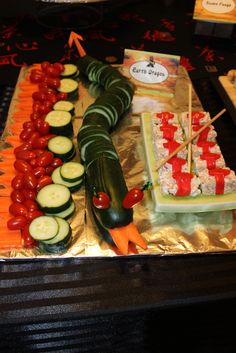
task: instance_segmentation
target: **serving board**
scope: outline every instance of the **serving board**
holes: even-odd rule
[[[227,194],[223,195],[219,195],[209,196],[201,195],[194,197],[189,196],[187,197],[178,197],[170,195],[162,195],[157,181],[157,177],[158,177],[156,168],[157,164],[154,153],[154,149],[152,141],[151,132],[151,113],[147,112],[141,114],[141,128],[144,148],[146,160],[146,165],[148,174],[153,186],[151,191],[156,211],[164,212],[183,213],[202,212],[217,211],[230,210],[236,208],[236,193]]]

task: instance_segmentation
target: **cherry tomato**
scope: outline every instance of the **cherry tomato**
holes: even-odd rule
[[[29,163],[31,166],[33,168],[37,166],[37,161],[36,157],[34,158],[29,161]]]
[[[55,157],[52,162],[51,165],[54,169],[60,166],[62,166],[63,162],[60,158],[56,157]]]
[[[35,189],[23,189],[21,190],[23,194],[25,197],[25,199],[35,200],[37,195],[37,193]]]
[[[42,114],[38,112],[32,112],[30,116],[31,121],[35,121],[37,119],[42,117]]]
[[[34,126],[33,128],[32,126],[31,128],[23,129],[20,134],[20,136],[19,134],[21,140],[24,141],[28,141],[30,138],[32,134],[35,130]]]
[[[8,229],[13,230],[19,230],[23,228],[27,223],[27,221],[26,217],[21,215],[22,216],[17,216],[12,218],[8,220],[7,225]]]
[[[64,65],[59,62],[55,62],[54,64],[53,62],[53,67],[56,68],[61,74],[64,70]]]
[[[50,77],[57,78],[60,76],[60,71],[54,66],[48,66],[45,71],[46,75]]]
[[[16,203],[12,203],[9,207],[9,212],[14,216],[21,216],[19,215],[26,216],[27,214],[27,210],[26,206],[21,203],[14,202]]]
[[[47,96],[47,100],[53,105],[58,101],[57,96],[56,94],[50,94],[48,95]]]
[[[23,151],[28,151],[32,150],[32,144],[28,142],[25,142],[15,148],[14,150],[14,154],[16,154]]]
[[[30,128],[34,129],[34,123],[30,120],[25,122],[24,122],[22,126],[23,126],[23,129],[32,129]]]
[[[53,162],[54,157],[53,153],[49,151],[45,151],[41,156],[37,158],[37,165],[40,166],[45,167],[49,165]]]
[[[41,115],[44,114],[45,114],[43,103],[39,101],[34,101],[32,107],[33,112],[35,112]]]
[[[41,90],[48,89],[48,85],[44,82],[40,82],[38,85],[38,88],[41,92]]]
[[[38,69],[32,69],[31,72],[32,75],[42,75],[43,74],[42,70]]]
[[[34,151],[24,150],[25,151],[21,151],[15,154],[17,159],[23,160],[29,162],[33,159],[36,158],[36,155]]]
[[[10,198],[11,196],[11,199],[13,202],[22,203],[25,201],[25,197],[23,193],[19,190],[13,190],[11,193]]]
[[[58,101],[63,100],[67,100],[68,98],[68,94],[65,92],[60,92],[56,95],[58,96],[56,96]]]
[[[132,208],[132,207],[143,199],[143,190],[138,188],[134,188],[130,190],[129,190],[124,199],[122,203],[123,207],[126,208]]]
[[[38,205],[35,201],[28,199],[26,201],[25,199],[24,205],[26,208],[28,212],[30,212],[35,211],[39,209]]]
[[[44,167],[36,166],[38,167],[33,168],[32,173],[34,174],[36,178],[38,178],[46,174],[46,171]]]
[[[38,210],[33,210],[35,211],[31,211],[27,213],[26,218],[27,220],[31,222],[32,220],[43,215],[44,215],[44,213]]]
[[[34,101],[43,102],[46,100],[46,94],[44,92],[40,91],[36,91],[32,93],[32,98]]]
[[[38,148],[34,149],[34,151],[35,155],[36,153],[36,157],[37,157],[41,156],[44,152],[45,150],[41,148]]]
[[[33,145],[34,141],[40,137],[40,135],[37,131],[33,131],[31,135],[27,141]]]
[[[43,119],[39,118],[40,119],[35,120],[35,127],[37,131],[38,131],[41,136],[43,136],[48,135],[50,131],[50,127],[48,123],[48,122]]]
[[[101,192],[96,192],[92,199],[93,203],[94,206],[99,209],[105,209],[109,208],[110,204],[110,199],[108,195],[104,192],[100,191]]]
[[[23,189],[24,185],[24,173],[18,173],[12,180],[11,185],[14,190],[19,190]]]
[[[47,175],[44,175],[38,179],[38,183],[36,188],[37,192],[43,187],[52,183],[52,179],[51,176]]]
[[[44,93],[44,95],[45,93],[47,97],[50,95],[56,95],[57,91],[55,89],[49,88],[44,82],[45,86],[45,87],[40,88],[40,92]]]
[[[39,137],[33,141],[33,147],[38,150],[43,150],[47,147],[48,143],[48,141],[45,137],[44,139],[44,136],[40,136],[42,137]]]
[[[23,246],[26,248],[31,248],[36,246],[37,245],[37,241],[34,240],[31,236],[29,232],[29,228],[30,224],[27,224],[22,228],[21,233],[21,237],[23,241]]]
[[[59,78],[55,78],[46,76],[44,79],[44,81],[48,86],[50,88],[57,89],[60,85],[60,80]]]
[[[45,61],[41,63],[41,67],[42,71],[44,71],[49,67],[50,67],[51,64],[47,61]]]
[[[45,174],[47,175],[51,175],[54,169],[51,165],[47,165],[49,166],[46,166],[45,170]]]
[[[32,168],[30,164],[24,160],[18,159],[14,162],[14,168],[19,172],[24,173],[32,170]]]
[[[36,176],[31,172],[33,171],[27,171],[29,172],[25,172],[24,177],[24,187],[28,189],[35,189],[37,185],[37,180]]]
[[[39,83],[43,82],[45,78],[45,74],[43,72],[39,72],[37,73],[31,72],[31,73],[29,78],[32,83]]]

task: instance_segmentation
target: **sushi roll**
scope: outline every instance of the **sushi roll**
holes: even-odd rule
[[[210,114],[207,112],[197,111],[193,111],[192,114],[192,125],[203,125],[207,123],[210,119]],[[182,126],[188,126],[189,124],[189,112],[184,112],[180,114],[180,122]]]
[[[196,144],[199,142],[207,141],[211,141],[216,142],[217,133],[212,125],[211,125],[207,127],[197,136],[197,137],[193,139],[192,143],[195,144]],[[200,125],[193,125],[192,128],[192,135],[196,133],[202,126]],[[184,130],[185,133],[187,139],[189,135],[189,130],[188,126],[186,126],[185,125]]]
[[[178,124],[178,117],[176,113],[168,112],[157,112],[152,114],[152,120],[153,124],[159,125],[166,124]]]
[[[235,193],[236,191],[236,177],[234,171],[230,170],[230,168],[215,168],[217,169],[206,170],[202,172],[199,173],[199,177],[201,184],[201,188],[203,196],[204,195],[219,195],[231,193]]]
[[[200,141],[195,144],[192,144],[192,154],[193,158],[198,157],[202,154],[205,153],[214,153],[221,154],[221,151],[219,146],[216,142],[212,141]]]
[[[194,197],[200,194],[201,193],[200,186],[200,181],[197,176],[193,175],[192,173],[184,172],[179,172],[172,174],[170,172],[166,172],[168,173],[163,174],[159,181],[160,189],[160,190],[163,195],[184,196],[194,196]]]
[[[158,173],[160,178],[167,173],[169,173],[173,174],[179,172],[187,172],[188,170],[187,160],[185,159],[174,156],[170,159],[159,169]]]
[[[197,174],[198,174],[206,169],[224,168],[225,166],[225,161],[221,153],[220,154],[216,153],[206,152],[197,157],[196,156],[193,160],[194,169],[196,173]]]
[[[152,131],[152,138],[155,140],[163,139],[170,140],[178,140],[183,141],[183,132],[179,125],[169,124],[164,124],[160,125],[154,125]]]
[[[182,143],[182,141],[175,140],[169,141],[165,139],[160,139],[162,140],[156,140],[154,144],[154,154],[157,160],[165,159],[167,157],[179,147]],[[177,157],[185,159],[187,158],[187,151],[186,147],[185,147],[176,154]]]

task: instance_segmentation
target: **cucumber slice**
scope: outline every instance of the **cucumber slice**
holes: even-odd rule
[[[75,205],[75,203],[72,199],[72,201],[68,208],[65,210],[64,211],[53,214],[53,216],[62,217],[60,218],[66,219],[70,217],[71,217],[74,212],[76,208]],[[45,214],[48,215],[52,216],[52,214],[48,213]]]
[[[64,219],[56,216],[54,218],[58,224],[58,230],[57,234],[51,239],[42,241],[46,244],[54,244],[58,243],[66,238],[71,235],[72,231],[69,222]]]
[[[53,110],[47,114],[45,118],[45,121],[49,123],[51,133],[58,135],[67,136],[71,136],[73,135],[72,116],[68,111],[60,110]]]
[[[52,173],[51,175],[53,183],[56,184],[60,184],[66,186],[71,192],[76,191],[81,187],[84,179],[83,177],[79,180],[75,182],[70,182],[63,180],[63,178],[61,176],[61,167],[57,167]]]
[[[79,73],[79,72],[76,65],[72,64],[64,64],[64,70],[61,74],[61,77],[65,78],[69,78],[77,76]]]
[[[62,165],[60,169],[60,173],[63,180],[68,182],[71,183],[75,183],[83,180],[85,171],[84,167],[81,163],[77,162],[67,162]]]
[[[51,138],[48,143],[48,149],[53,153],[55,157],[58,157],[65,161],[71,160],[75,155],[75,147],[71,139],[65,136],[54,136],[56,137]]]
[[[54,214],[63,211],[68,208],[71,202],[71,194],[69,189],[65,185],[59,184],[49,184],[44,187],[39,191],[37,195],[36,200],[39,205],[41,210],[46,213]]]
[[[41,241],[39,241],[39,250],[43,252],[43,253],[56,254],[63,253],[67,251],[71,243],[72,238],[70,234],[68,237],[67,237],[63,240],[55,244],[46,244],[45,242]]]
[[[54,238],[57,234],[59,229],[59,225],[55,218],[50,216],[40,216],[32,220],[29,227],[29,232],[32,238],[36,240],[48,240]]]
[[[72,79],[68,78],[65,78],[60,80],[60,86],[58,87],[58,91],[61,92],[67,93],[68,95],[68,100],[73,101],[78,99],[78,82]]]
[[[59,110],[60,111],[66,111],[70,113],[72,117],[73,114],[74,116],[74,104],[72,102],[65,100],[59,100],[61,101],[57,101],[53,106],[53,109],[57,111]]]

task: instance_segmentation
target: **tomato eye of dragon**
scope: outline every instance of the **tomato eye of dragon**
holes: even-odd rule
[[[110,207],[110,198],[105,192],[101,191],[97,192],[95,188],[94,189],[94,194],[92,200],[94,206],[99,209],[106,209]]]

